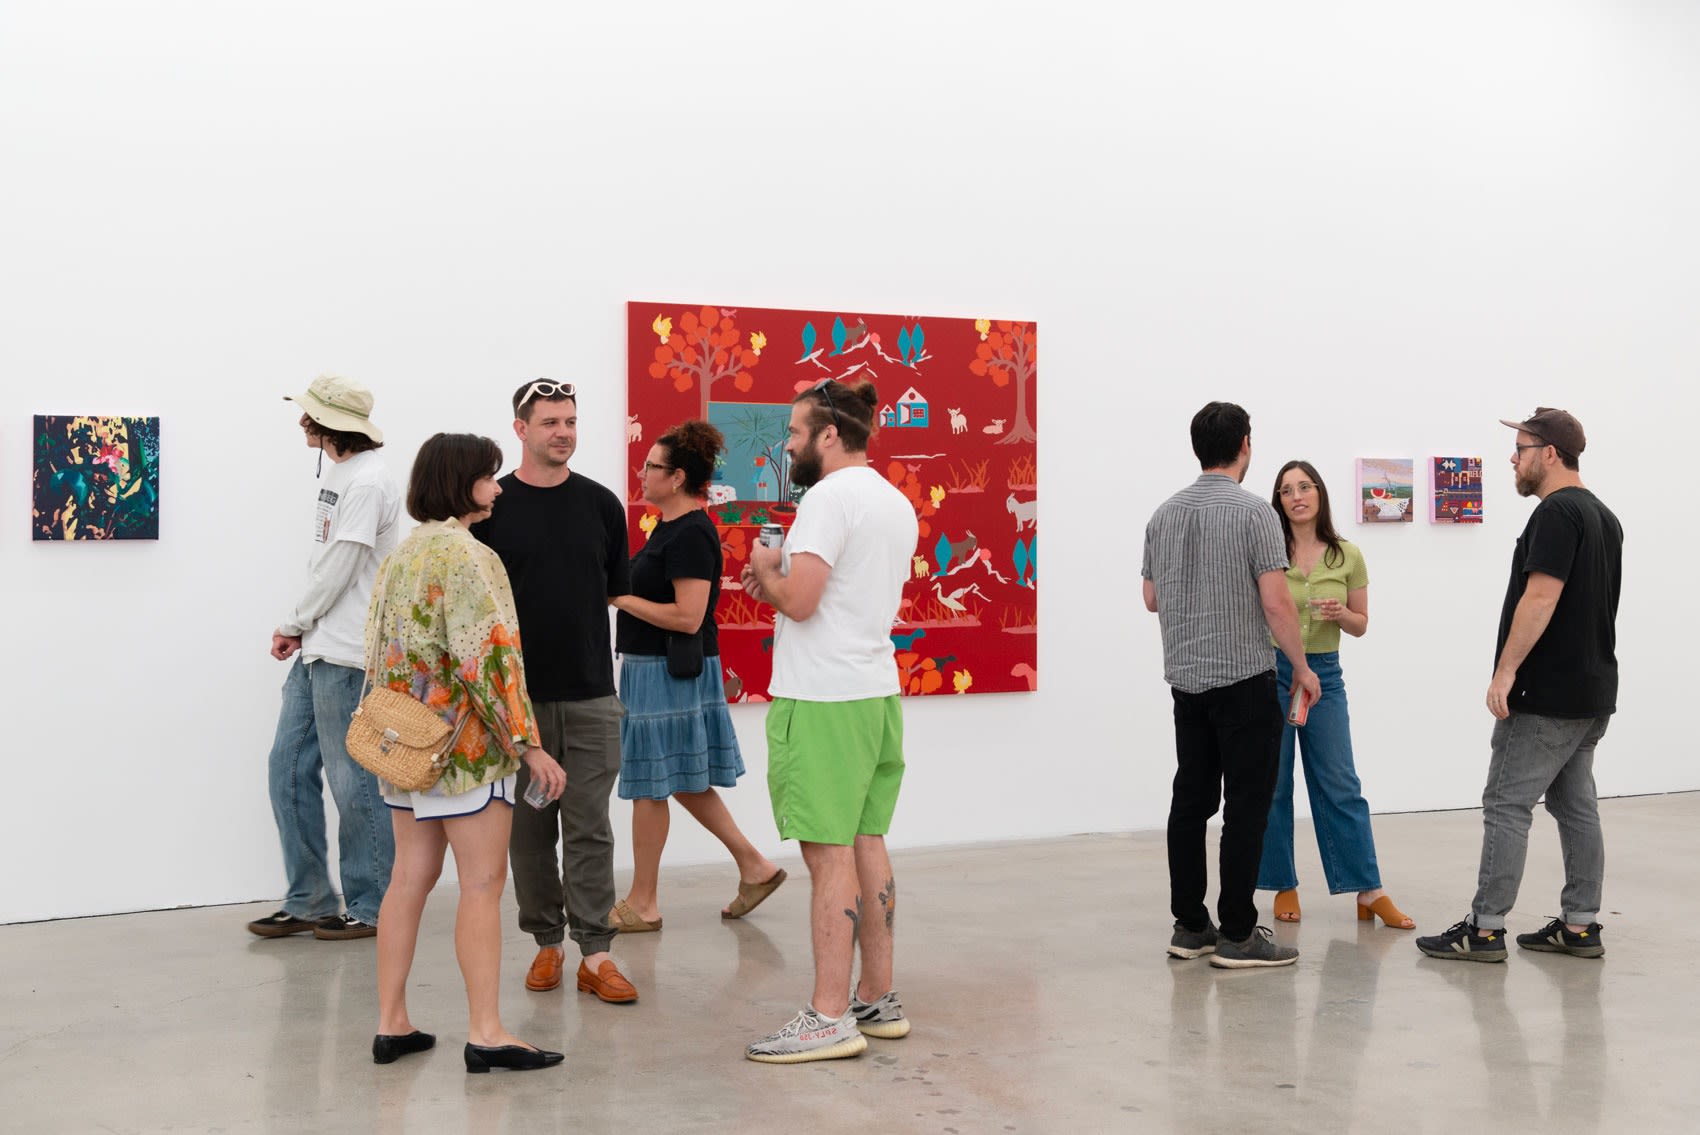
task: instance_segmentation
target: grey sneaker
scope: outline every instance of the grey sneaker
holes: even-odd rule
[[[1221,939],[1210,959],[1210,964],[1220,968],[1248,968],[1286,966],[1296,962],[1300,952],[1295,948],[1275,944],[1269,928],[1258,926],[1248,938],[1239,942]]]
[[[867,1041],[858,1028],[854,1014],[849,1010],[839,1019],[825,1018],[808,1005],[780,1030],[749,1045],[746,1050],[747,1059],[760,1062],[786,1064],[857,1056],[866,1050]]]
[[[848,1012],[855,1018],[858,1030],[864,1035],[884,1039],[899,1039],[909,1034],[912,1025],[905,1015],[897,995],[893,989],[873,1002],[864,1002],[852,995]]]
[[[1200,931],[1187,930],[1178,920],[1174,925],[1174,931],[1166,952],[1173,957],[1184,959],[1193,959],[1216,952],[1219,942],[1219,934],[1215,925],[1207,921],[1206,928]]]

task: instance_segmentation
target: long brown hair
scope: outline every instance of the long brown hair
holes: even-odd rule
[[[1329,497],[1325,483],[1313,465],[1305,460],[1291,460],[1281,467],[1275,479],[1271,502],[1280,520],[1290,559],[1294,550],[1294,536],[1289,518],[1281,502],[1281,484],[1287,472],[1298,469],[1315,485],[1319,497],[1316,513],[1316,535],[1326,545],[1322,563],[1329,566],[1337,566],[1345,562],[1345,554],[1341,544],[1341,539],[1333,525]]]

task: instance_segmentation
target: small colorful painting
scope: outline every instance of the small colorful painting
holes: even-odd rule
[[[1430,521],[1436,524],[1481,524],[1483,519],[1482,457],[1435,456],[1430,459],[1431,484]]]
[[[728,701],[766,701],[771,668],[774,612],[743,594],[738,576],[762,524],[791,525],[803,493],[792,485],[786,444],[792,399],[824,378],[875,383],[879,429],[869,449],[870,464],[903,494],[915,510],[920,537],[890,635],[901,689],[911,695],[1034,690],[1037,680],[1036,326],[1029,322],[632,302],[628,307],[627,499],[632,547],[639,547],[658,522],[656,510],[641,498],[641,467],[653,439],[686,418],[705,418],[721,430],[727,445],[708,490],[707,509],[721,536],[725,564],[716,614]]]
[[[76,540],[157,539],[159,534],[158,491],[159,423],[158,417],[35,415],[32,538],[41,541]]]
[[[1360,505],[1358,519],[1363,524],[1413,522],[1414,492],[1413,460],[1406,458],[1359,458],[1356,463],[1358,494]]]

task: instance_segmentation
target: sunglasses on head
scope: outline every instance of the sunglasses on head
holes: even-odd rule
[[[540,379],[528,386],[518,400],[518,406],[523,407],[536,397],[551,398],[563,397],[576,399],[576,387],[571,383]]]
[[[834,426],[838,429],[840,434],[843,432],[840,417],[830,390],[830,386],[835,380],[829,377],[821,380],[814,385],[813,390],[820,391],[824,396],[832,416]]]

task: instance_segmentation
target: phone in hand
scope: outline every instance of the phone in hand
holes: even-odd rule
[[[1302,685],[1294,684],[1286,719],[1289,724],[1300,727],[1305,725],[1311,703],[1311,697],[1307,688]]]

